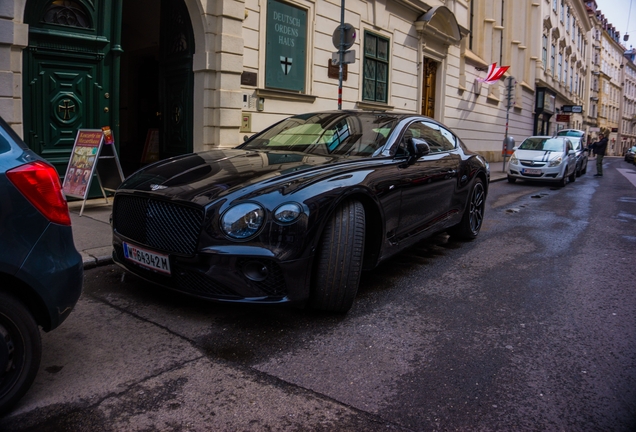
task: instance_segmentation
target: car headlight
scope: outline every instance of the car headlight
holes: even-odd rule
[[[263,208],[257,204],[253,203],[241,203],[227,210],[221,217],[221,230],[228,236],[235,239],[246,239],[256,234],[263,224],[265,216],[265,212]]]
[[[518,165],[519,163],[519,161],[515,154],[513,154],[510,159],[510,163],[513,164]]]
[[[562,163],[563,159],[562,157],[558,157],[549,161],[549,167],[552,167],[560,165]]]
[[[302,209],[300,205],[296,203],[286,203],[279,206],[274,212],[274,219],[278,222],[282,224],[288,224],[293,222],[302,214]]]

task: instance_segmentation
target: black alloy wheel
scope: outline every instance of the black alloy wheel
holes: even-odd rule
[[[26,307],[19,301],[6,293],[0,292],[0,415],[9,409],[25,394],[32,384],[39,368],[41,355],[41,340],[38,325]]]
[[[329,221],[323,232],[318,246],[312,281],[312,286],[309,303],[312,308],[334,312],[345,313],[350,309],[357,293],[363,263],[365,240],[365,213],[363,205],[359,201],[347,200],[338,207]]]
[[[485,189],[482,180],[478,178],[475,182],[461,222],[447,231],[452,237],[464,240],[471,240],[477,237],[483,223],[484,218],[486,195]]]

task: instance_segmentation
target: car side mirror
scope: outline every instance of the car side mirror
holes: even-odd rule
[[[412,155],[409,159],[410,164],[414,162],[421,157],[426,155],[430,153],[430,147],[427,142],[423,139],[411,137],[407,142],[409,151]]]

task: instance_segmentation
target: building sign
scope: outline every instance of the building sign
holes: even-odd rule
[[[555,95],[553,94],[545,88],[537,88],[536,99],[536,105],[537,113],[554,114],[555,111],[556,99]]]
[[[544,112],[546,112],[552,114],[555,112],[555,108],[556,98],[554,95],[550,94],[547,92],[545,92],[544,99],[543,108]]]
[[[568,114],[557,114],[556,117],[556,121],[560,123],[569,123],[570,119],[570,115]]]
[[[307,11],[277,0],[268,0],[267,5],[266,58],[265,83],[266,87],[301,92],[305,92],[305,87],[307,40]]]
[[[562,112],[567,113],[582,113],[583,111],[583,107],[580,105],[563,105],[562,108]]]

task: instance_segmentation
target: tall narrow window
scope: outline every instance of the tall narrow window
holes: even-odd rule
[[[544,70],[547,69],[547,47],[548,39],[547,35],[544,34],[542,40],[542,61],[544,69]]]
[[[564,0],[561,0],[560,11],[560,20],[563,24],[564,20],[564,8],[565,10],[564,4]]]
[[[563,58],[563,53],[561,52],[559,52],[558,56],[557,75],[557,79],[559,82],[562,80],[562,76]]]
[[[553,76],[556,75],[555,63],[556,49],[556,45],[554,44],[551,45],[551,49],[550,68],[553,75]]]
[[[363,100],[379,102],[387,102],[388,98],[389,53],[389,41],[388,39],[369,32],[365,32],[364,45]]]

